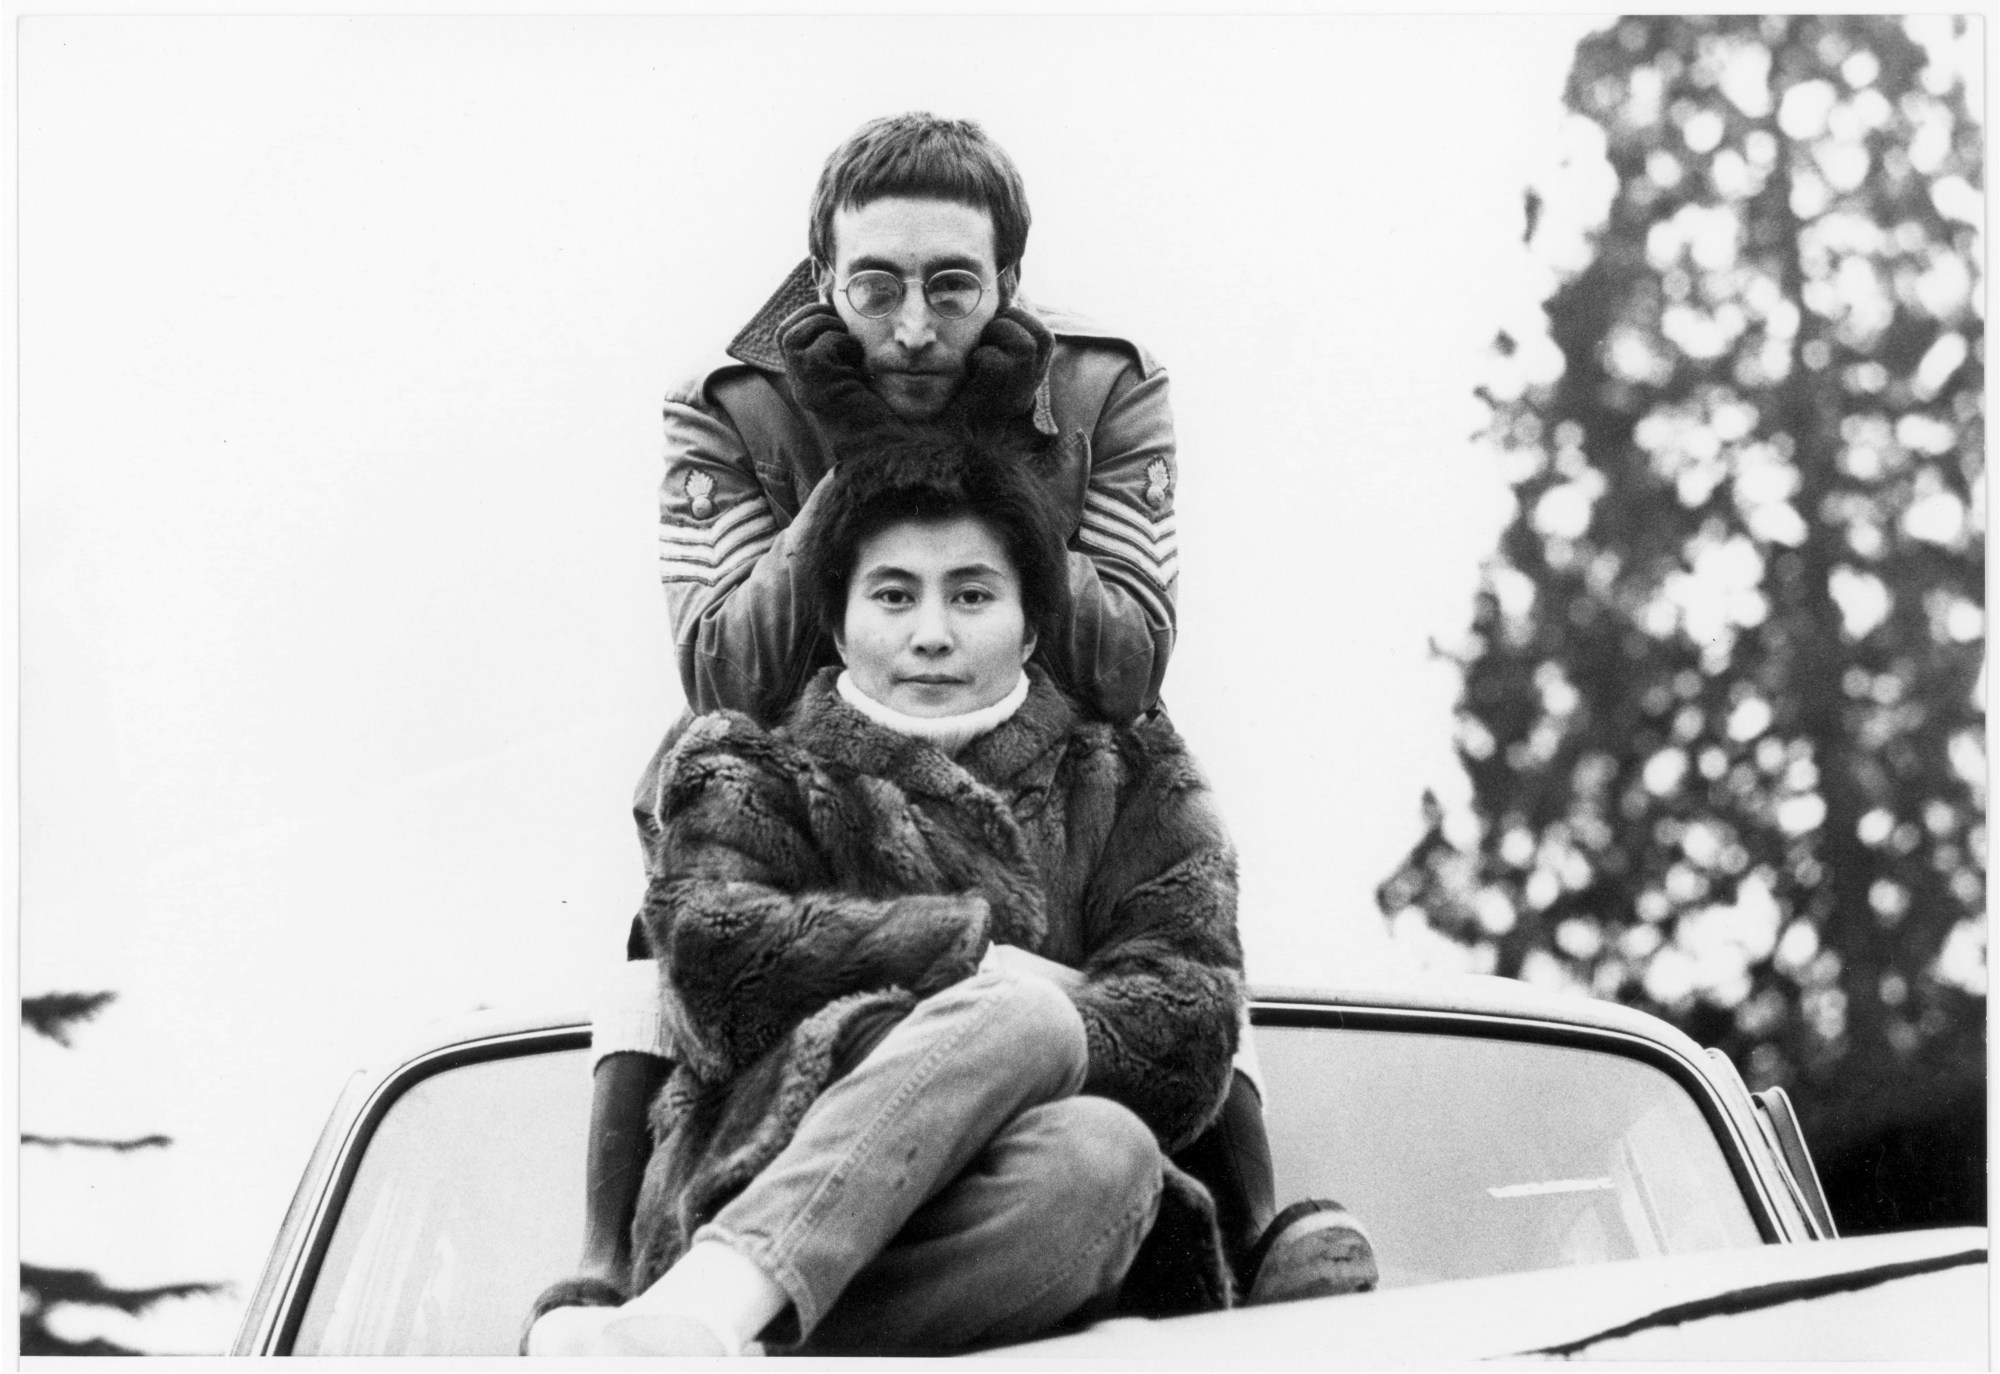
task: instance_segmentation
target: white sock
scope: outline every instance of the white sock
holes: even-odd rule
[[[711,1240],[698,1242],[645,1292],[624,1305],[626,1311],[675,1315],[695,1321],[711,1331],[729,1354],[734,1356],[791,1302],[788,1295],[764,1270],[726,1244]]]

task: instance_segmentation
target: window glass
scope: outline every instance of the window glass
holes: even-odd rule
[[[523,1319],[540,1289],[573,1271],[582,1235],[585,1136],[590,1104],[587,1052],[579,1049],[517,1056],[449,1069],[424,1079],[395,1102],[374,1132],[340,1217],[294,1346],[294,1354],[387,1355],[511,1355],[517,1353]]]
[[[1456,1035],[1266,1026],[1255,1032],[1267,1086],[1266,1110],[1280,1205],[1306,1196],[1338,1199],[1361,1219],[1375,1243],[1384,1287],[1619,1259],[1757,1245],[1759,1232],[1709,1125],[1688,1093],[1664,1072],[1625,1056],[1566,1047]]]

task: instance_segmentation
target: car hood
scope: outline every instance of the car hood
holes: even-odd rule
[[[1458,1365],[1478,1360],[1520,1360],[1926,1362],[1985,1368],[1988,1354],[1987,1232],[1980,1228],[1955,1228],[1590,1265],[1459,1281],[1157,1321],[1121,1319],[993,1354],[1056,1361],[1107,1359],[1144,1366],[1273,1367],[1274,1362],[1318,1366]]]

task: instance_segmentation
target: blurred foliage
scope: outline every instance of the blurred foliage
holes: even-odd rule
[[[34,1133],[24,1132],[20,1135],[21,1144],[51,1148],[72,1147],[107,1150],[122,1153],[151,1148],[163,1148],[172,1144],[172,1137],[157,1134],[125,1139],[113,1139],[73,1136],[46,1136]]]
[[[1566,93],[1573,135],[1594,151],[1571,174],[1596,185],[1602,219],[1559,270],[1543,341],[1500,336],[1486,401],[1518,509],[1484,575],[1466,643],[1447,650],[1463,671],[1457,742],[1470,796],[1424,800],[1428,832],[1377,896],[1395,923],[1423,922],[1468,949],[1472,966],[1619,1000],[1662,1016],[1729,1054],[1755,1088],[1782,1084],[1798,1105],[1844,1230],[1984,1219],[1985,789],[1981,138],[1960,76],[1933,52],[1964,21],[1853,16],[1626,17],[1580,44]],[[1547,259],[1550,215],[1531,195],[1528,234]]]
[[[108,1285],[91,1271],[54,1269],[23,1263],[21,1267],[21,1354],[25,1356],[69,1355],[76,1356],[134,1355],[143,1353],[97,1336],[74,1342],[55,1334],[46,1326],[45,1317],[50,1308],[65,1304],[110,1308],[136,1316],[162,1300],[210,1294],[219,1291],[219,1286],[211,1283],[184,1283],[126,1290]]]
[[[227,1284],[192,1282],[133,1288],[111,1286],[93,1271],[50,1268],[25,1262],[20,1265],[19,1320],[21,1356],[124,1356],[144,1353],[101,1337],[70,1340],[51,1330],[46,1319],[59,1306],[97,1307],[136,1316],[163,1300],[226,1292]],[[22,1022],[31,1030],[67,1048],[71,1045],[70,1032],[77,1023],[90,1020],[116,997],[112,992],[60,993],[22,999]],[[169,1137],[154,1135],[128,1140],[40,1136],[22,1133],[22,1143],[55,1147],[78,1146],[122,1151],[170,1145]]]
[[[23,998],[21,1006],[23,1023],[31,1030],[65,1047],[71,1045],[70,1034],[75,1024],[93,1019],[98,1011],[115,999],[116,994],[109,992],[90,993],[59,993]]]

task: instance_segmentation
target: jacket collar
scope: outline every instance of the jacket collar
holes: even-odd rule
[[[815,755],[865,774],[883,777],[909,790],[940,798],[958,797],[981,785],[1006,792],[1037,785],[1038,764],[1053,766],[1076,720],[1076,708],[1039,667],[1030,665],[1028,698],[1006,722],[968,744],[954,760],[924,741],[906,736],[868,719],[842,699],[836,687],[840,669],[825,668],[810,681],[786,721],[783,733]]]
[[[807,258],[794,267],[782,283],[736,335],[726,350],[731,357],[767,372],[782,374],[786,371],[777,335],[779,327],[795,312],[818,301],[811,260]],[[1038,433],[1052,437],[1059,432],[1052,410],[1049,372],[1045,370],[1036,390],[1034,421]],[[1014,304],[1049,325],[1049,320],[1026,297],[1017,297]]]

